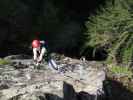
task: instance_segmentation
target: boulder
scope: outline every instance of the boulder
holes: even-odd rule
[[[1,71],[0,78],[1,76],[0,81],[2,83],[6,83],[6,88],[2,88],[0,91],[0,99],[3,100],[12,100],[10,99],[17,100],[102,100],[102,99],[98,97],[102,97],[104,95],[103,86],[103,82],[105,79],[105,75],[104,70],[95,68],[92,67],[87,64],[92,62],[84,63],[82,61],[73,59],[70,58],[69,62],[67,62],[63,63],[62,60],[58,61],[58,65],[59,69],[65,69],[65,71],[51,69],[46,63],[40,66],[44,68],[38,69],[34,69],[29,66],[31,66],[32,65],[28,65],[29,67],[23,68],[15,68],[14,65],[8,65],[0,66],[0,73]],[[21,60],[22,63],[27,65],[27,63],[23,63],[27,60]]]

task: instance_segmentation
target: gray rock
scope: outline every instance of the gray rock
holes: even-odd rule
[[[79,100],[78,98],[82,98],[80,100],[97,100],[98,95],[103,95],[104,91],[102,90],[103,86],[103,82],[105,79],[105,74],[103,70],[100,70],[96,68],[93,68],[87,64],[84,67],[84,64],[79,60],[70,59],[68,62],[68,60],[64,62],[62,60],[58,61],[59,67],[60,65],[60,70],[56,71],[51,70],[47,64],[48,63],[45,63],[40,66],[45,68],[44,69],[40,68],[39,70],[28,67],[32,65],[30,65],[26,64],[31,61],[33,60],[29,60],[23,59],[25,60],[13,60],[11,61],[16,62],[17,66],[17,68],[15,68],[15,64],[13,65],[6,65],[0,68],[1,73],[0,74],[1,80],[4,84],[4,82],[8,83],[8,87],[0,89],[0,100],[6,100],[10,99],[17,100],[63,100]],[[22,67],[20,66],[27,66],[27,67],[20,68]],[[21,62],[21,64],[17,64],[17,62]],[[5,76],[8,78],[3,78]],[[41,97],[42,99],[39,98]]]
[[[5,60],[9,60],[20,59],[31,59],[31,56],[23,54],[19,54],[17,55],[12,55],[4,57]]]

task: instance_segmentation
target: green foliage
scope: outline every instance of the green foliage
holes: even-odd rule
[[[110,40],[116,36],[126,31],[127,30],[127,26],[132,19],[130,14],[128,10],[127,9],[123,9],[121,6],[117,6],[112,8],[113,5],[113,3],[111,7],[105,8],[103,12],[97,12],[97,13],[96,17],[95,15],[90,17],[88,22],[86,22],[86,26],[88,29],[88,33],[91,38],[90,43],[90,45],[96,46],[97,45],[103,45]]]
[[[132,35],[133,37],[132,33],[123,33],[121,37],[120,35],[119,37],[115,42],[111,48],[109,49],[110,51],[110,57],[109,55],[108,60],[111,61],[111,60],[117,63],[122,63],[126,65],[130,64],[128,63],[131,62],[132,58],[133,47],[132,40],[133,42]]]
[[[132,61],[133,51],[133,35],[131,36],[130,34],[130,37],[123,48],[122,49],[122,55],[121,53],[122,57],[122,62],[125,64],[130,66]]]
[[[128,78],[132,78],[133,73],[132,73],[131,69],[130,69],[126,66],[122,66],[112,65],[108,65],[108,69],[110,73],[111,72],[113,74],[123,76],[127,76]]]
[[[0,59],[0,65],[5,65],[10,63],[10,61],[2,59]]]
[[[121,63],[128,64],[129,60],[131,61],[133,52],[133,33],[132,35],[133,27],[133,20],[132,13],[133,7],[132,9],[133,1],[131,0],[126,0],[128,1],[122,0],[111,0],[109,1],[107,0],[105,6],[99,10],[98,10],[96,15],[91,15],[86,23],[86,26],[88,30],[85,34],[86,35],[85,40],[84,46],[83,48],[87,48],[90,46],[95,47],[93,48],[103,47],[108,53],[109,54],[108,61],[111,62]],[[83,49],[85,50],[87,49]]]

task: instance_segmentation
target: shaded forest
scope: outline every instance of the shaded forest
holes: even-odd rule
[[[30,45],[31,41],[33,38],[36,32],[41,32],[42,34],[49,33],[47,34],[46,35],[46,40],[48,41],[50,49],[54,51],[65,52],[72,52],[73,50],[73,53],[78,50],[80,48],[79,44],[80,40],[80,37],[83,32],[85,28],[84,24],[85,20],[87,20],[90,13],[94,11],[98,5],[102,4],[102,0],[89,2],[86,0],[82,2],[81,1],[61,0],[57,2],[58,1],[52,0],[37,0],[39,1],[31,0],[13,0],[12,2],[8,0],[4,0],[6,1],[0,1],[0,5],[1,7],[0,11],[1,15],[0,19],[1,21],[1,46],[5,46],[2,48],[6,50],[10,48],[9,43],[11,47],[11,51],[14,48],[25,48],[25,45]]]

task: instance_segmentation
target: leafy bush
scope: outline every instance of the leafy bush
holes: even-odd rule
[[[130,68],[126,66],[122,66],[112,65],[111,64],[109,65],[108,66],[109,73],[110,72],[113,74],[123,76],[127,76],[128,78],[132,78],[133,73],[132,73],[131,69],[128,69]]]
[[[118,64],[118,63],[129,64],[129,61],[132,62],[133,52],[133,29],[133,22],[132,11],[133,1],[131,0],[109,0],[111,1],[106,0],[106,4],[104,7],[97,11],[97,14],[95,15],[90,16],[87,22],[86,23],[87,31],[85,34],[85,42],[83,47],[84,51],[90,46],[94,48],[94,50],[96,50],[95,48],[101,48],[101,47],[107,51],[109,56],[108,57],[108,61],[110,62],[114,62]]]

